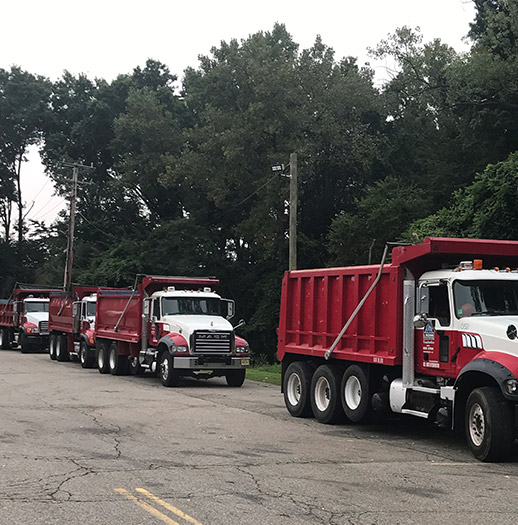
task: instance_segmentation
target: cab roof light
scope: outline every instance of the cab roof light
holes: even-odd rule
[[[483,268],[483,260],[481,259],[474,259],[473,262],[473,269],[476,270],[482,270]]]
[[[496,272],[499,272],[500,270],[500,268],[498,267],[494,267],[494,271]]]

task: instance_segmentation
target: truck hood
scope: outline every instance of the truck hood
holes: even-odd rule
[[[179,333],[189,341],[189,336],[195,331],[227,331],[225,332],[233,331],[233,327],[230,322],[223,318],[218,316],[198,315],[179,315],[175,316],[164,316],[161,322],[169,324],[170,331]]]
[[[481,336],[484,350],[489,351],[498,351],[518,355],[518,337],[514,339],[510,339],[507,334],[509,326],[514,325],[518,330],[518,316],[505,316],[477,317],[473,317],[465,318],[466,323],[463,323],[461,332],[477,334]]]
[[[39,327],[39,321],[48,321],[49,317],[49,316],[48,312],[31,312],[25,314],[26,321],[32,323]]]

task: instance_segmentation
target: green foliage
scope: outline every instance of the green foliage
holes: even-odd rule
[[[405,237],[414,241],[429,236],[440,236],[501,239],[518,239],[518,176],[518,153],[513,153],[506,160],[494,165],[488,165],[484,172],[477,174],[472,185],[457,192],[452,207],[440,209],[436,214],[415,222],[406,232]]]

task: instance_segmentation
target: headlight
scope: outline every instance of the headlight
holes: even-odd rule
[[[241,354],[248,354],[249,352],[249,346],[247,345],[245,346],[237,346],[236,349],[236,353]]]
[[[26,330],[28,334],[34,334],[38,333],[38,328],[34,327],[36,328],[27,328]]]
[[[186,346],[176,346],[175,349],[176,352],[179,353],[187,353],[188,351],[188,347]]]
[[[515,379],[511,379],[506,381],[505,385],[506,389],[509,394],[513,394],[517,393],[518,389],[518,381]]]

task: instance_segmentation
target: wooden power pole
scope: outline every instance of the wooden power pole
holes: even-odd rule
[[[78,166],[74,165],[72,175],[72,187],[70,203],[70,210],[67,245],[66,259],[63,286],[65,291],[70,291],[71,287],[71,283],[73,259],[73,251],[76,207],[78,179]]]
[[[290,203],[289,226],[289,270],[297,270],[297,217],[298,195],[298,176],[297,153],[290,153]]]

